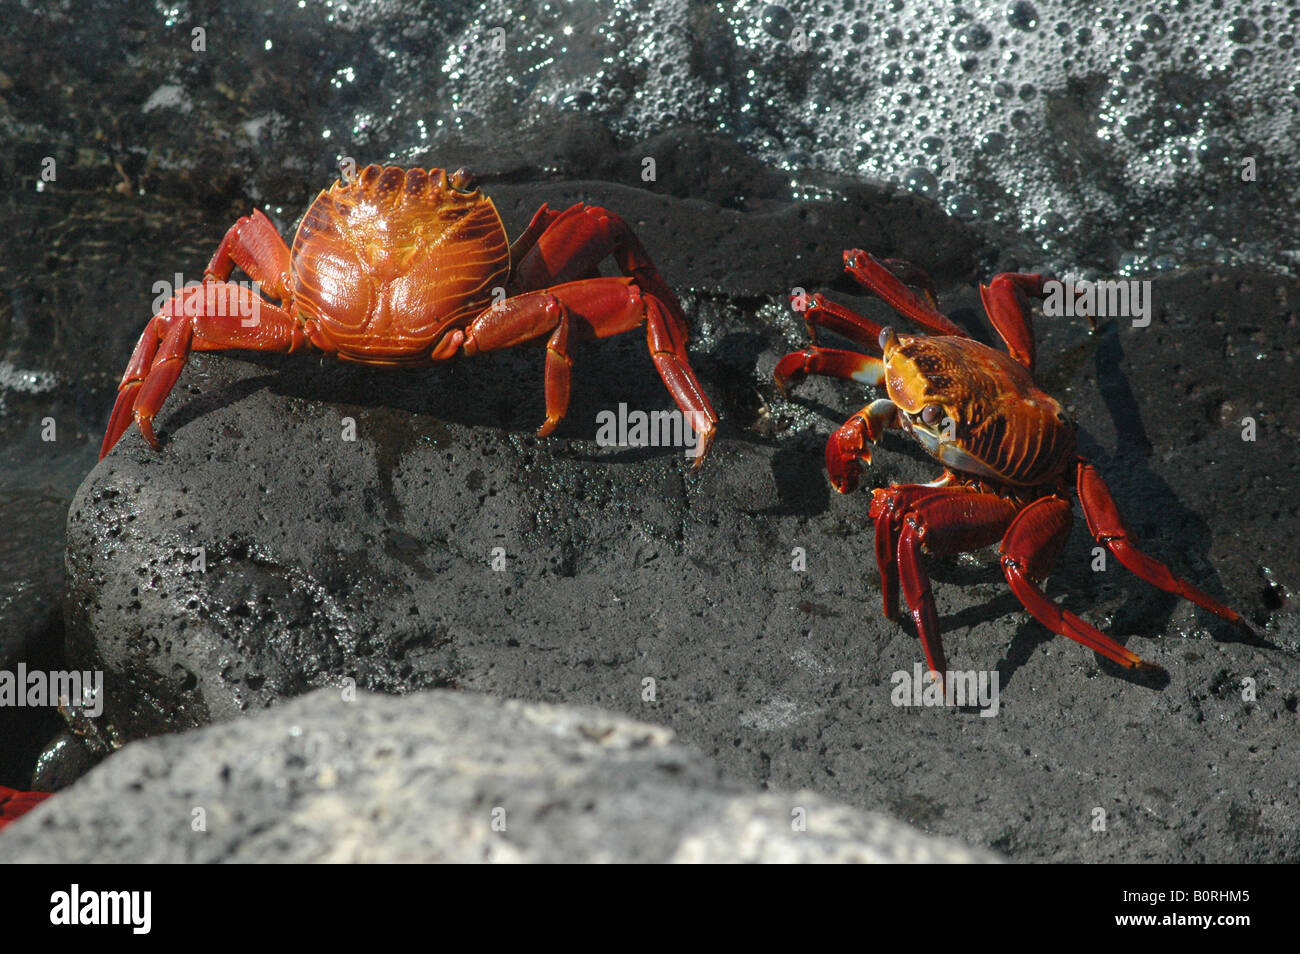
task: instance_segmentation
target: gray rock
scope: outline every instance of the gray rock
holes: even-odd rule
[[[922,833],[890,818],[845,807],[812,792],[761,793],[727,778],[711,761],[676,741],[670,730],[593,709],[530,704],[441,690],[398,698],[362,693],[349,702],[337,691],[321,690],[283,706],[231,723],[130,745],[7,831],[0,841],[0,863],[360,862],[991,862],[996,856]]]

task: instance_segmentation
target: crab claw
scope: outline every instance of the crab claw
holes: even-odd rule
[[[837,491],[844,494],[853,492],[859,484],[862,469],[859,461],[871,462],[871,452],[865,444],[867,422],[860,416],[856,416],[831,434],[826,446],[825,461],[830,481]]]
[[[891,400],[881,398],[875,401],[858,412],[833,433],[828,440],[825,454],[827,471],[832,484],[839,493],[849,493],[857,488],[861,474],[861,462],[870,463],[872,458],[868,443],[877,442],[885,428],[893,425],[897,418],[898,408]]]
[[[774,382],[783,396],[788,397],[791,386],[803,378],[807,372],[808,356],[806,352],[801,351],[789,353],[779,360],[773,371]]]

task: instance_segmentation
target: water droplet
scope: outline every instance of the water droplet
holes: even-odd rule
[[[792,34],[794,26],[794,18],[790,11],[784,7],[776,4],[769,4],[763,8],[760,18],[764,30],[776,39],[787,40]]]
[[[1145,38],[1154,40],[1164,37],[1168,31],[1167,23],[1160,15],[1152,13],[1144,17],[1139,26],[1139,31]]]
[[[976,51],[986,49],[991,43],[993,38],[991,32],[981,24],[973,22],[961,27],[956,33],[953,40],[954,47],[961,51]]]
[[[1132,85],[1139,81],[1146,73],[1144,67],[1136,63],[1128,63],[1119,69],[1120,80],[1126,85]]]
[[[1049,236],[1057,236],[1065,233],[1068,223],[1065,217],[1057,212],[1048,211],[1040,214],[1035,223],[1038,229]]]
[[[911,167],[904,172],[902,179],[902,186],[912,192],[932,198],[938,192],[938,182],[935,176],[926,169],[919,167]]]
[[[1198,149],[1199,157],[1202,165],[1208,168],[1214,168],[1220,166],[1232,158],[1233,151],[1227,142],[1220,137],[1210,136],[1201,143]]]
[[[980,214],[980,205],[975,198],[965,193],[956,193],[947,201],[947,210],[950,215],[965,220],[978,218]]]
[[[1227,29],[1227,36],[1233,42],[1243,44],[1252,43],[1258,37],[1259,31],[1255,23],[1250,19],[1242,17],[1232,20]]]
[[[1015,28],[1028,31],[1034,30],[1038,23],[1038,15],[1034,6],[1027,0],[1018,0],[1008,7],[1006,17],[1008,22]]]

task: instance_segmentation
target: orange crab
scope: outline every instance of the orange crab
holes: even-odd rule
[[[803,314],[813,346],[782,357],[773,374],[783,392],[807,374],[829,375],[885,388],[888,395],[860,410],[830,436],[825,452],[831,483],[843,494],[857,488],[862,461],[872,460],[868,442],[877,442],[885,428],[901,428],[946,468],[934,483],[894,485],[873,490],[871,506],[885,617],[896,618],[900,581],[930,669],[942,676],[946,669],[936,607],[921,553],[952,555],[1000,542],[1001,565],[1008,584],[1028,611],[1055,634],[1067,636],[1126,668],[1161,671],[1047,597],[1041,588],[1071,530],[1072,492],[1078,495],[1090,533],[1131,572],[1160,588],[1185,598],[1249,631],[1241,616],[1174,575],[1166,566],[1140,551],[1096,468],[1077,454],[1074,425],[1059,402],[1034,382],[1035,349],[1029,300],[1045,297],[1045,275],[1004,273],[980,288],[985,310],[1009,355],[975,341],[940,312],[924,271],[903,261],[877,259],[856,249],[844,256],[846,272],[896,310],[935,335],[901,335],[818,295],[794,299]],[[881,357],[817,345],[817,328],[826,328]]]
[[[103,459],[134,420],[151,447],[159,446],[151,424],[193,350],[246,349],[290,353],[313,347],[341,359],[373,365],[418,366],[532,342],[546,345],[544,388],[546,417],[538,436],[551,434],[569,405],[572,342],[615,335],[645,325],[652,359],[668,390],[697,436],[697,468],[711,445],[717,418],[689,363],[687,321],[678,302],[630,228],[620,217],[599,207],[578,204],[560,213],[542,205],[523,234],[511,245],[495,207],[466,173],[369,165],[350,181],[339,181],[318,196],[304,215],[290,250],[262,211],[238,220],[226,234],[206,268],[203,282],[180,290],[147,325],[127,366],[99,455]],[[278,305],[247,286],[228,282],[237,265]],[[600,277],[597,266],[611,255],[624,276]]]

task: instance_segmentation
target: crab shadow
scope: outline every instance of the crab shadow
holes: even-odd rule
[[[190,361],[203,376],[230,374],[217,368],[216,362],[231,361],[258,369],[234,368],[232,377],[218,387],[196,388],[193,378],[182,381],[166,404],[159,434],[162,440],[191,423],[264,392],[296,402],[327,405],[379,416],[394,410],[410,416],[406,435],[386,434],[386,439],[414,440],[433,430],[446,437],[446,425],[532,437],[545,418],[544,379],[545,347],[527,346],[461,360],[453,360],[429,367],[391,369],[343,361],[318,352],[284,355],[240,351],[192,355]],[[575,345],[570,408],[551,437],[579,442],[594,440],[601,412],[617,412],[619,403],[645,411],[676,408],[647,353],[644,335],[632,334]],[[665,455],[681,456],[681,447],[634,447],[615,454],[588,455],[592,460],[634,462]],[[585,457],[570,447],[570,456]]]
[[[1182,504],[1172,487],[1149,465],[1154,448],[1142,424],[1141,408],[1122,366],[1125,352],[1115,324],[1109,323],[1098,333],[1093,356],[1098,385],[1097,390],[1115,429],[1117,451],[1108,457],[1086,431],[1079,431],[1080,453],[1099,467],[1141,549],[1170,567],[1171,571],[1222,602],[1231,602],[1219,576],[1205,556],[1214,540],[1212,530],[1200,515]],[[1146,641],[1166,632],[1180,598],[1130,573],[1112,554],[1107,554],[1104,573],[1090,572],[1096,545],[1076,509],[1075,527],[1044,590],[1051,599],[1079,613],[1100,600],[1102,580],[1120,585],[1125,594],[1106,635],[1125,646],[1136,636]],[[1009,683],[1038,646],[1056,636],[1031,619],[1019,626],[998,668],[1003,686]],[[1193,607],[1196,623],[1206,629],[1214,640],[1269,647],[1268,641],[1248,635],[1199,607]],[[1168,674],[1132,671],[1094,653],[1098,668],[1104,673],[1141,686],[1162,690],[1169,682]],[[1144,655],[1140,645],[1129,647]]]
[[[1081,452],[1095,463],[1110,486],[1140,549],[1169,566],[1172,572],[1226,605],[1234,603],[1220,576],[1207,557],[1215,534],[1201,514],[1183,505],[1175,491],[1149,464],[1154,449],[1141,423],[1140,407],[1121,365],[1125,355],[1116,324],[1111,323],[1101,331],[1095,354],[1098,389],[1116,429],[1116,454],[1106,459],[1088,435],[1081,433]],[[1111,558],[1107,564],[1107,572],[1120,572],[1126,578],[1125,588],[1130,597],[1116,615],[1122,624],[1137,625],[1149,620],[1166,626],[1180,598],[1136,577]],[[1196,620],[1218,641],[1269,647],[1271,643],[1245,632],[1198,607],[1193,607]]]

